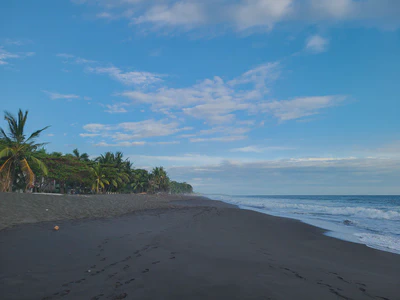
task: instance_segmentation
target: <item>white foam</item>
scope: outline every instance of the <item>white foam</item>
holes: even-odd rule
[[[370,247],[379,249],[396,253],[400,253],[400,239],[399,237],[383,235],[379,234],[365,233],[356,233],[355,236],[363,243]]]
[[[227,202],[239,205],[255,207],[256,208],[270,210],[283,209],[291,213],[298,213],[299,210],[302,213],[335,215],[348,216],[353,216],[361,218],[396,220],[400,220],[400,211],[379,209],[373,208],[330,205],[329,204],[323,205],[292,203],[284,202],[284,199],[276,201],[268,199],[263,200],[251,199],[242,199],[226,199]]]

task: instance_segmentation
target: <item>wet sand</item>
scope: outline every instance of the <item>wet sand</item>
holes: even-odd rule
[[[157,208],[157,200],[153,200],[152,209],[140,210],[127,214],[110,218],[64,220],[17,225],[0,231],[0,299],[400,299],[400,255],[383,252],[360,245],[324,236],[322,230],[294,220],[270,216],[251,211],[242,210],[223,203],[199,198],[162,200],[161,207]],[[61,226],[59,231],[51,230],[55,224]]]

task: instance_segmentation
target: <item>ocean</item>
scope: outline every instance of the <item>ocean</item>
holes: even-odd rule
[[[243,209],[248,209],[276,216],[292,218],[328,230],[326,234],[333,237],[353,242],[364,244],[370,247],[394,253],[400,254],[400,196],[240,196],[218,195],[204,195],[211,199],[217,200],[236,205]]]

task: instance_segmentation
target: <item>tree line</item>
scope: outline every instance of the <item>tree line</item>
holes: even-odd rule
[[[58,152],[49,153],[44,149],[45,144],[35,142],[41,133],[49,127],[34,131],[29,137],[25,133],[25,126],[27,119],[28,111],[19,110],[17,117],[6,111],[4,117],[8,125],[8,133],[0,127],[0,192],[22,191],[70,193],[88,194],[93,193],[192,193],[193,189],[190,183],[171,181],[164,167],[155,167],[150,172],[144,169],[135,169],[131,161],[124,157],[122,152],[107,152],[95,158],[91,159],[87,153],[80,153],[78,149],[74,149],[71,153],[65,154]]]

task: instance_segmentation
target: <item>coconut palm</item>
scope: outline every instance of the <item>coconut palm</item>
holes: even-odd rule
[[[91,172],[94,178],[94,181],[92,185],[92,190],[99,194],[99,192],[100,189],[104,189],[106,184],[108,185],[110,184],[109,180],[106,179],[106,175],[104,173],[104,169],[100,163],[96,163],[91,169]]]
[[[116,191],[117,189],[122,187],[129,182],[131,172],[131,168],[132,164],[130,163],[128,159],[123,159],[123,152],[116,152],[115,154],[111,152],[107,152],[103,155],[100,155],[95,161],[99,162],[104,167],[106,176],[110,183],[109,187],[106,189]]]
[[[131,185],[133,188],[135,192],[142,192],[146,191],[149,184],[149,174],[147,170],[141,169],[136,169],[132,172],[131,181]]]
[[[88,162],[89,160],[89,155],[86,153],[82,153],[81,155],[78,149],[74,149],[73,152],[74,158],[75,156],[78,160]]]
[[[150,178],[150,184],[153,188],[154,193],[155,192],[157,191],[161,191],[165,192],[169,190],[169,181],[170,181],[168,176],[167,173],[163,167],[154,167],[152,171]]]
[[[24,132],[28,114],[26,110],[24,114],[20,108],[17,118],[10,113],[6,111],[4,118],[7,121],[9,133],[8,134],[0,127],[0,160],[3,159],[2,164],[0,167],[0,172],[3,182],[3,191],[12,191],[13,187],[16,183],[20,184],[24,182],[26,188],[27,188],[33,185],[35,177],[34,173],[31,168],[31,164],[35,164],[46,176],[47,172],[47,169],[44,163],[36,157],[37,150],[43,146],[44,144],[35,143],[35,139],[39,137],[40,133],[49,127],[48,126],[34,132],[27,138]]]

